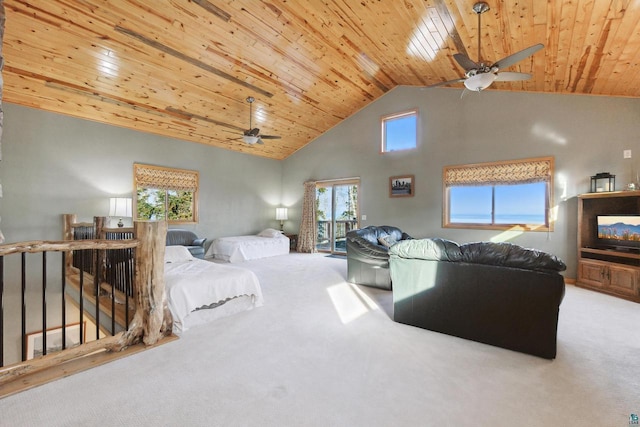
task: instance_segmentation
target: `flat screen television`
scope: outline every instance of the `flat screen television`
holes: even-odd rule
[[[597,239],[599,247],[621,250],[640,251],[640,215],[597,215]]]

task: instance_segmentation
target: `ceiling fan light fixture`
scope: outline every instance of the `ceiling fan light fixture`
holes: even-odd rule
[[[485,89],[491,85],[497,77],[497,75],[493,73],[489,72],[490,73],[484,73],[476,74],[468,78],[463,82],[466,88],[472,91],[480,91]]]
[[[242,138],[244,143],[252,145],[257,143],[260,137],[248,135],[244,135]]]

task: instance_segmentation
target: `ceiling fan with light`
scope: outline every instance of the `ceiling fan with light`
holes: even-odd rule
[[[473,7],[473,11],[478,15],[478,62],[472,61],[467,55],[459,53],[452,55],[456,61],[465,71],[465,77],[453,80],[438,83],[425,87],[430,88],[463,82],[467,90],[478,92],[483,90],[490,86],[494,81],[519,81],[531,79],[532,75],[528,73],[514,72],[499,72],[499,70],[510,66],[532,55],[545,46],[542,44],[536,44],[504,58],[490,65],[482,61],[481,56],[481,15],[490,9],[488,4],[484,2],[476,2]]]
[[[243,132],[243,136],[235,139],[242,139],[244,143],[249,145],[260,144],[264,144],[263,139],[280,139],[280,136],[268,135],[260,135],[260,128],[252,128],[252,105],[255,100],[255,97],[247,97],[245,102],[248,102],[250,106],[250,112],[249,129]]]

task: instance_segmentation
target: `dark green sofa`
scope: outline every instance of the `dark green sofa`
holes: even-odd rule
[[[400,242],[390,248],[390,273],[393,286],[394,321],[550,359],[555,358],[559,309],[565,291],[564,278],[559,272],[566,269],[565,264],[553,255],[507,243],[478,242],[461,245],[442,239],[422,239]]]

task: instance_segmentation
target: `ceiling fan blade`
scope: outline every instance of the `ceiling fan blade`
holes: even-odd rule
[[[466,71],[468,71],[472,69],[477,69],[479,68],[479,64],[478,64],[473,61],[467,56],[463,54],[459,53],[457,53],[453,55],[454,58],[462,68]]]
[[[267,135],[260,135],[259,137],[262,139],[281,139],[281,136]]]
[[[528,80],[532,78],[532,75],[528,73],[512,72],[498,72],[495,81],[517,81]]]
[[[423,87],[421,88],[424,89],[431,88],[448,85],[457,83],[464,82],[465,80],[465,78],[461,78],[457,79],[448,81],[442,82],[437,83]]]
[[[544,47],[544,44],[536,44],[506,57],[500,60],[493,64],[492,68],[497,67],[498,69],[502,69],[514,64],[532,55]]]

